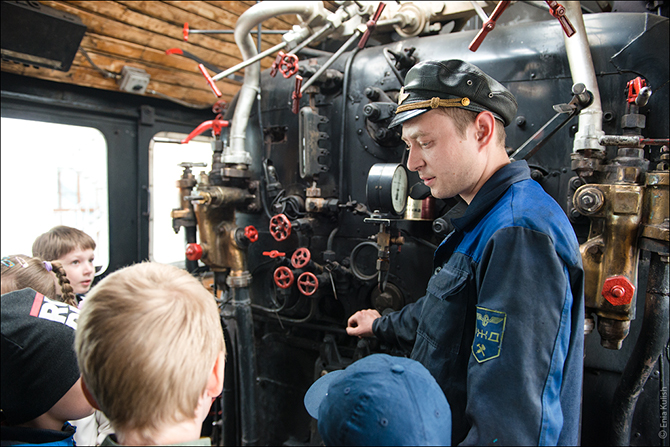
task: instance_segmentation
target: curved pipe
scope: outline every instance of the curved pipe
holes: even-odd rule
[[[307,18],[324,11],[322,2],[262,2],[253,6],[240,16],[236,24],[234,36],[242,55],[243,60],[250,59],[258,53],[250,33],[254,27],[266,20],[284,14],[297,14]],[[228,163],[234,163],[251,164],[251,155],[245,150],[246,130],[251,110],[255,99],[260,88],[260,63],[254,63],[245,69],[244,83],[240,91],[231,127],[230,146],[223,154],[223,162]]]
[[[623,446],[630,446],[630,436],[633,417],[638,399],[646,382],[653,370],[666,345],[669,332],[668,320],[669,310],[669,263],[660,254],[652,252],[642,326],[637,343],[625,368],[614,395],[612,406],[612,445]]]
[[[588,39],[581,10],[580,2],[568,1],[564,2],[566,14],[576,30],[576,34],[569,38],[564,33],[564,38],[573,84],[583,83],[593,95],[593,103],[579,113],[579,129],[574,139],[573,152],[588,149],[592,149],[604,151],[605,149],[599,142],[599,138],[604,135],[602,128],[602,111],[601,100]]]

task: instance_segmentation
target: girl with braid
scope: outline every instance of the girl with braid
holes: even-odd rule
[[[31,288],[45,296],[65,303],[77,307],[77,300],[72,287],[64,269],[60,262],[56,261],[51,262],[23,255],[14,255],[2,258],[1,279],[0,289],[2,294],[26,288]]]
[[[24,255],[14,255],[1,258],[1,275],[0,289],[3,297],[8,293],[29,288],[55,301],[59,301],[77,308],[79,300],[77,298],[63,266],[59,261],[45,261],[38,257],[31,257]],[[97,410],[91,415],[80,419],[68,421],[75,428],[74,439],[77,445],[99,445],[112,430],[109,421],[103,413]],[[79,387],[77,392],[82,392]]]

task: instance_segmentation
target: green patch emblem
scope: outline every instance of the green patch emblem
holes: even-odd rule
[[[477,306],[477,317],[475,335],[472,347],[472,352],[477,362],[481,363],[499,357],[505,328],[506,318],[506,314],[503,312],[492,310]]]

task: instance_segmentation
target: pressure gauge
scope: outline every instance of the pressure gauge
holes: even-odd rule
[[[408,183],[407,172],[402,164],[388,163],[379,163],[372,166],[369,172],[366,186],[367,202],[369,209],[373,211],[378,211],[382,213],[390,213],[396,216],[401,216],[404,212],[407,200],[408,188]]]

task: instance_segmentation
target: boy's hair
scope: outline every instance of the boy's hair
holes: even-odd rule
[[[77,300],[72,287],[61,264],[56,261],[52,262],[44,261],[39,258],[34,258],[24,255],[13,255],[2,258],[0,290],[2,294],[26,288],[30,288],[49,298],[77,307]],[[60,288],[55,283],[51,270],[55,274],[59,282]]]
[[[96,243],[89,235],[78,229],[66,226],[56,226],[47,232],[37,237],[33,244],[32,249],[33,256],[39,257],[48,261],[59,259],[71,252],[77,249],[85,250],[90,249],[94,250],[96,247]]]
[[[469,125],[473,123],[478,114],[479,113],[455,107],[439,107],[437,110],[453,119],[457,131],[461,137],[466,137],[466,130]],[[495,137],[499,145],[504,148],[505,147],[506,133],[503,123],[495,120],[496,123],[495,128]]]
[[[226,351],[218,309],[213,295],[196,279],[183,270],[168,265],[146,262],[121,269],[102,280],[88,295],[79,320],[75,344],[79,365],[85,384],[116,431],[134,430],[147,439],[151,439],[163,425],[194,418],[199,397],[203,395],[218,353]]]

